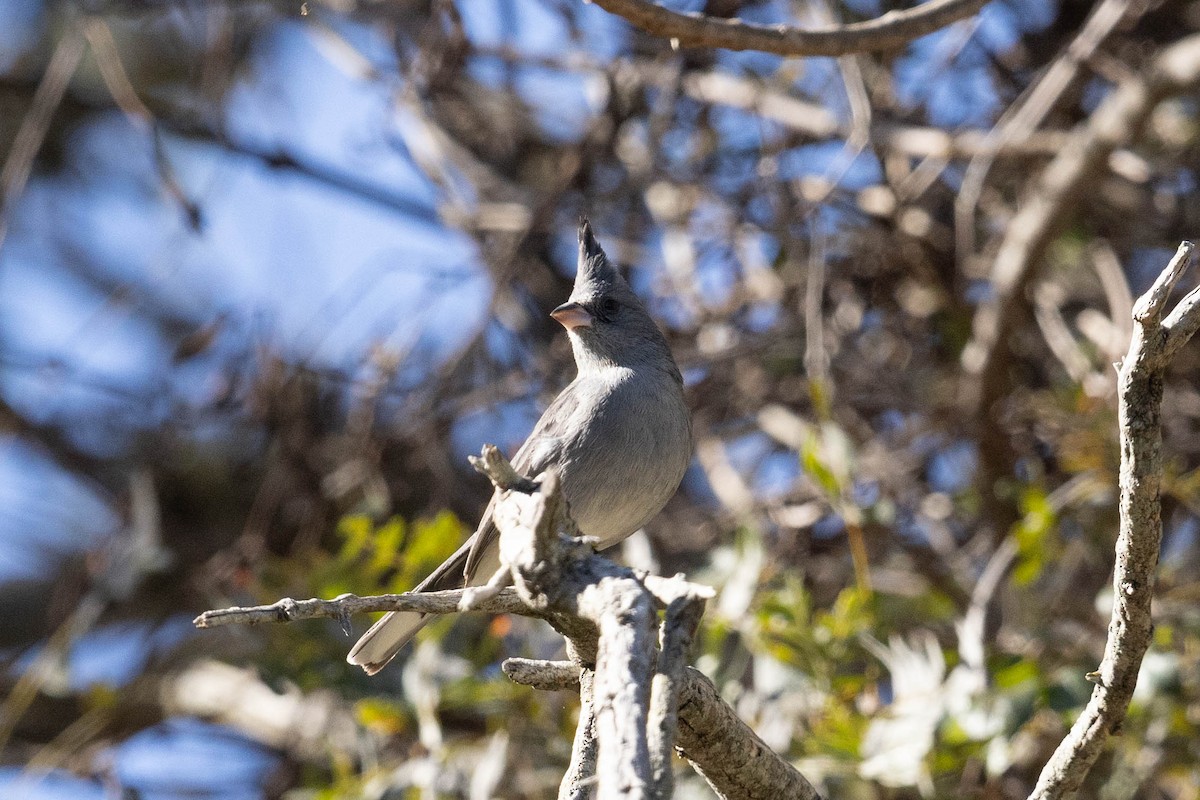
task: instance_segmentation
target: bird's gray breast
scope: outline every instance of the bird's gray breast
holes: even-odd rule
[[[570,411],[579,423],[579,435],[564,443],[558,461],[564,490],[573,516],[583,534],[598,538],[603,546],[614,544],[635,531],[657,514],[676,490],[690,460],[691,443],[687,409],[679,385],[668,376],[636,377],[618,373],[598,379],[588,392],[581,392],[578,407]]]

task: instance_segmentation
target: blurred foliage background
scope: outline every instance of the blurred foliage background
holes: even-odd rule
[[[585,213],[666,330],[686,377],[697,437],[696,459],[676,499],[616,554],[627,562],[717,586],[694,659],[762,738],[835,798],[1022,797],[1088,695],[1105,638],[1117,510],[1114,368],[1128,342],[1130,304],[1199,225],[1200,108],[1194,86],[1159,92],[1054,206],[1056,215],[1010,280],[997,269],[1025,241],[1048,166],[1072,155],[1119,88],[1152,79],[1161,53],[1200,31],[1200,2],[995,0],[979,14],[891,53],[808,59],[677,48],[577,0],[86,0],[4,0],[0,12],[0,679],[0,796],[28,798],[552,798],[568,759],[577,700],[510,685],[497,668],[504,656],[554,657],[560,644],[540,622],[473,616],[438,621],[409,653],[374,680],[343,662],[352,641],[336,622],[193,632],[189,620],[207,607],[406,589],[455,548],[478,518],[489,490],[464,459],[490,441],[511,453],[573,369],[565,336],[546,314],[570,293],[578,216]],[[1200,399],[1195,346],[1177,357],[1166,391],[1165,534],[1153,645],[1129,717],[1087,782],[1086,798],[1197,798],[1200,781]],[[878,0],[671,0],[670,7],[760,22],[818,25],[872,18],[894,7]],[[682,765],[678,797],[712,796]]]

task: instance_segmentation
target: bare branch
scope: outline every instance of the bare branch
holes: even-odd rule
[[[987,177],[998,152],[1008,143],[1025,140],[1040,126],[1069,87],[1075,82],[1082,67],[1122,20],[1130,13],[1130,0],[1103,0],[1092,11],[1080,31],[1019,102],[1010,107],[985,137],[984,147],[971,161],[964,176],[962,186],[955,202],[955,222],[958,259],[961,264],[975,254],[975,211]],[[1149,7],[1141,4],[1135,13],[1144,13]]]
[[[504,457],[498,448],[489,444],[483,446],[480,457],[469,456],[470,463],[477,471],[490,479],[496,488],[505,491],[517,491],[527,494],[534,492],[538,487],[537,483],[519,474]]]
[[[1186,295],[1163,323],[1163,328],[1166,333],[1167,337],[1163,347],[1163,358],[1169,360],[1200,328],[1200,313],[1197,313],[1197,306],[1200,306],[1200,287],[1197,287]]]
[[[704,600],[688,597],[679,597],[668,605],[661,631],[661,648],[655,675],[652,683],[649,716],[649,744],[655,797],[670,798],[673,790],[673,772],[672,765],[673,745],[677,735],[679,698],[684,671],[691,644],[705,607]]]
[[[636,589],[636,580],[607,575],[579,595],[578,608],[581,614],[597,623],[600,629],[592,702],[595,706],[596,733],[599,743],[596,770],[602,776],[598,798],[649,797],[652,779],[648,740],[649,701],[653,670],[653,637],[654,609],[647,593]]]
[[[1158,323],[1170,294],[1184,271],[1189,266],[1195,247],[1189,242],[1183,242],[1167,266],[1150,287],[1134,304],[1132,313],[1134,321],[1145,325]]]
[[[560,786],[559,800],[589,800],[592,794],[591,789],[596,780],[598,744],[594,700],[594,673],[590,670],[577,671],[577,680],[581,701],[579,717],[575,738],[573,743],[571,760]]]
[[[748,111],[815,139],[826,140],[849,137],[852,133],[849,125],[843,123],[836,114],[822,105],[795,97],[784,88],[770,86],[754,78],[717,71],[693,71],[682,76],[682,90],[688,96],[700,102],[731,107]],[[1035,131],[1022,138],[990,143],[986,133],[976,130],[949,132],[937,128],[903,124],[885,120],[871,122],[869,139],[879,150],[894,150],[912,157],[969,158],[985,152],[996,158],[1041,158],[1056,156],[1069,136],[1067,131]]]
[[[778,757],[733,711],[720,697],[714,684],[700,672],[689,666],[680,696],[678,750],[707,781],[720,798],[786,798],[797,800],[817,800],[821,796],[811,784],[786,761]]]
[[[583,799],[595,788],[598,798],[666,798],[671,790],[671,757],[679,724],[690,734],[679,731],[679,747],[690,746],[692,761],[722,796],[747,796],[743,788],[764,789],[765,796],[816,797],[815,790],[785,761],[772,752],[725,706],[708,680],[685,669],[686,654],[711,589],[684,580],[643,575],[596,555],[586,541],[561,534],[575,528],[553,472],[542,473],[534,483],[518,476],[497,449],[488,446],[474,463],[496,483],[498,490],[493,516],[500,531],[500,555],[514,585],[483,593],[467,590],[299,601],[285,599],[268,606],[210,611],[195,619],[198,627],[329,617],[345,622],[351,612],[374,611],[457,612],[467,595],[480,611],[543,617],[567,637],[571,663],[513,659],[503,669],[514,681],[550,690],[580,686],[582,709],[570,768],[560,788],[560,798]],[[665,608],[661,652],[654,639],[658,610]]]
[[[839,56],[853,53],[894,49],[916,38],[936,31],[973,14],[985,4],[986,0],[934,0],[904,11],[893,11],[875,19],[851,24],[806,30],[782,25],[767,26],[691,13],[678,13],[644,0],[596,0],[597,5],[651,34],[673,40],[674,45],[692,47],[714,47],[732,50],[755,50],[789,56]]]
[[[711,680],[694,668],[686,667],[681,671],[677,749],[705,778],[720,798],[779,797],[817,800],[822,796],[789,763],[770,750],[721,698]],[[505,664],[505,672],[522,684],[550,690],[569,688],[577,684],[578,668],[567,662],[543,662],[521,659],[509,659]]]
[[[284,598],[270,605],[247,607],[235,607],[206,611],[192,621],[197,628],[211,628],[230,624],[253,625],[317,618],[343,619],[352,614],[391,611],[412,611],[427,614],[447,614],[461,611],[460,604],[467,589],[434,592],[391,594],[361,597],[353,594],[345,594],[331,600],[318,599],[298,600]],[[536,616],[522,600],[514,588],[508,587],[485,601],[476,602],[473,610],[491,613],[512,613]]]
[[[1134,330],[1129,350],[1119,369],[1119,427],[1121,450],[1120,489],[1120,523],[1113,580],[1114,601],[1104,654],[1089,703],[1044,768],[1030,799],[1047,800],[1071,795],[1079,788],[1110,734],[1121,724],[1133,694],[1142,660],[1151,640],[1153,627],[1151,609],[1162,531],[1161,512],[1162,452],[1161,407],[1164,371],[1172,354],[1200,327],[1200,307],[1195,290],[1167,317],[1174,327],[1158,322],[1170,290],[1191,260],[1194,247],[1186,241],[1153,285],[1134,305]]]
[[[97,66],[113,100],[131,122],[144,131],[148,131],[153,121],[153,114],[142,101],[138,95],[122,63],[118,46],[107,22],[99,16],[88,18],[83,27],[83,33],[91,47]]]
[[[555,661],[518,658],[509,658],[503,662],[502,669],[507,677],[516,683],[545,691],[554,691],[570,689],[579,690],[581,670],[578,665],[570,661]]]

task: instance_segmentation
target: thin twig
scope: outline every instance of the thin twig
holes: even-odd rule
[[[1167,336],[1163,346],[1163,359],[1170,359],[1200,328],[1200,314],[1196,310],[1200,302],[1200,286],[1187,294],[1161,324]]]
[[[92,52],[105,84],[115,103],[133,124],[145,131],[149,131],[154,118],[152,113],[139,97],[122,63],[118,47],[108,23],[102,17],[90,17],[83,27],[83,33],[92,48]]]
[[[59,106],[86,48],[86,40],[76,25],[70,25],[58,43],[34,94],[29,111],[23,118],[0,174],[0,247],[4,242],[16,200],[23,193],[35,160],[47,133],[54,113]]]
[[[1132,309],[1134,300],[1121,263],[1111,244],[1104,240],[1099,240],[1090,250],[1090,262],[1099,279],[1107,302],[1112,329],[1109,342],[1103,344],[1103,352],[1110,362],[1119,358],[1132,333]]]
[[[466,589],[432,592],[392,594],[362,597],[352,594],[345,594],[331,600],[315,598],[304,600],[284,598],[272,604],[250,607],[233,607],[206,611],[192,621],[197,628],[210,628],[232,624],[250,625],[285,622],[316,618],[330,618],[340,620],[352,614],[391,611],[410,611],[428,614],[458,613]],[[491,613],[514,613],[535,616],[520,598],[515,589],[507,587],[492,597],[476,604],[473,610]]]

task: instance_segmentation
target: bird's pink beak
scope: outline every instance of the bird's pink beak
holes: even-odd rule
[[[550,316],[568,330],[572,330],[579,327],[590,327],[593,321],[593,317],[584,307],[577,303],[569,302],[558,307],[551,312]]]

